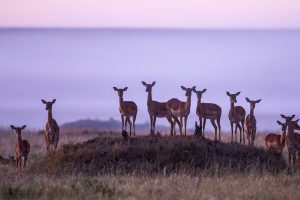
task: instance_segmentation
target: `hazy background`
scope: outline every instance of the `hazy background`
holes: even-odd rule
[[[1,68],[0,81],[1,100],[0,105],[0,124],[5,126],[11,123],[20,124],[25,123],[32,127],[39,128],[43,126],[47,116],[44,106],[40,101],[41,97],[47,100],[54,98],[58,99],[54,109],[54,117],[61,123],[84,118],[100,119],[119,118],[117,93],[112,89],[113,86],[122,87],[129,86],[128,90],[124,95],[124,100],[134,100],[137,104],[139,109],[137,122],[142,123],[149,121],[146,106],[147,94],[141,81],[151,82],[155,80],[157,84],[153,89],[153,99],[160,101],[165,101],[173,97],[185,100],[184,91],[181,90],[180,85],[188,87],[195,85],[199,89],[208,88],[203,98],[203,102],[215,102],[223,108],[223,125],[227,130],[228,122],[229,98],[224,94],[227,90],[231,92],[241,91],[242,95],[238,99],[238,105],[243,105],[248,112],[249,106],[245,100],[246,96],[252,99],[264,99],[255,110],[259,123],[259,127],[265,129],[277,128],[275,119],[279,119],[279,113],[300,113],[299,102],[299,90],[298,71],[300,64],[300,31],[283,31],[215,30],[64,30],[28,30],[0,30],[0,64]],[[195,119],[196,97],[193,93],[189,126],[193,126]],[[167,124],[165,120],[158,120],[158,124]]]
[[[223,108],[222,124],[225,130],[229,128],[228,116],[229,99],[224,92],[242,92],[238,99],[238,105],[242,105],[249,112],[249,104],[244,100],[246,96],[252,99],[264,99],[256,108],[259,129],[277,129],[276,121],[280,113],[293,114],[300,114],[298,72],[300,64],[300,0],[247,0],[243,1],[235,0],[171,0],[130,0],[126,1],[110,0],[79,0],[11,1],[0,0],[0,125],[5,127],[12,123],[17,125],[25,123],[31,128],[42,128],[46,121],[47,114],[40,99],[57,99],[53,112],[59,124],[75,120],[88,118],[105,120],[111,117],[119,120],[118,97],[112,86],[122,87],[129,86],[128,91],[124,95],[124,100],[134,100],[139,108],[137,122],[142,123],[149,121],[146,104],[147,94],[141,81],[151,82],[156,81],[157,85],[153,89],[153,99],[160,101],[166,101],[174,96],[182,100],[186,99],[180,85],[190,87],[195,85],[199,89],[208,88],[203,98],[203,102],[215,102]],[[196,97],[193,93],[189,127],[193,127],[195,119]],[[157,124],[167,124],[165,119],[160,119]]]

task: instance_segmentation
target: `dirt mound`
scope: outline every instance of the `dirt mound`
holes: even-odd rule
[[[221,171],[231,170],[241,172],[247,172],[255,170],[263,172],[267,171],[273,173],[277,173],[287,168],[284,158],[278,153],[258,148],[254,148],[243,145],[233,144],[235,145],[219,142],[215,142],[193,136],[185,137],[176,136],[172,137],[154,137],[148,136],[132,138],[126,141],[121,137],[111,137],[105,136],[93,139],[83,143],[63,145],[54,155],[44,157],[35,161],[32,164],[29,169],[32,173],[42,173],[62,175],[72,173],[76,174],[80,173],[93,175],[105,173],[138,173],[142,172],[153,173],[164,173],[174,172],[182,170],[188,170],[192,172],[196,172],[206,170]]]

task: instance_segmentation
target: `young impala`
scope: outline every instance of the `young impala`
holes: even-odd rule
[[[196,93],[197,97],[197,104],[196,113],[199,119],[200,127],[204,128],[203,129],[202,133],[204,137],[205,136],[204,131],[205,133],[205,128],[206,120],[209,119],[214,128],[215,132],[215,140],[217,140],[221,141],[221,126],[220,122],[222,113],[222,111],[221,107],[216,104],[212,103],[203,103],[201,102],[202,96],[202,94],[206,92],[206,89],[205,89],[201,91],[197,91],[196,89],[192,90]],[[217,137],[217,133],[219,132],[219,137]],[[217,121],[217,126],[216,124]]]
[[[254,141],[255,139],[257,126],[255,125],[257,124],[256,119],[254,115],[254,113],[255,105],[260,102],[261,102],[261,98],[260,100],[253,101],[255,100],[250,100],[250,99],[246,97],[246,101],[250,104],[250,113],[247,115],[244,126],[245,131],[248,141],[249,146],[254,146]]]
[[[25,169],[26,167],[26,162],[27,164],[28,157],[30,150],[30,145],[28,141],[26,140],[22,140],[21,134],[22,130],[26,128],[26,125],[25,125],[21,127],[16,127],[12,125],[11,124],[11,128],[14,130],[17,137],[17,142],[15,148],[15,154],[16,164],[17,168],[21,171]]]
[[[123,93],[129,88],[127,87],[123,88],[125,89],[119,89],[115,87],[113,87],[114,90],[118,92],[119,100],[119,110],[121,115],[122,125],[122,131],[124,130],[124,126],[126,131],[127,123],[128,122],[130,126],[130,135],[131,137],[131,133],[132,125],[130,119],[130,117],[133,117],[133,134],[135,137],[135,124],[138,108],[137,110],[137,105],[132,101],[124,101],[123,98]]]
[[[178,100],[180,99],[174,98],[170,99],[167,103],[167,108],[172,115],[175,121],[178,123],[180,131],[181,137],[182,135],[182,129],[184,123],[184,125],[185,134],[186,136],[186,129],[188,116],[190,113],[191,99],[192,91],[196,89],[196,86],[195,86],[191,88],[187,88],[183,86],[181,86],[182,90],[184,90],[186,93],[187,100],[185,102]],[[180,119],[180,124],[178,121],[178,116]],[[184,122],[183,124],[183,117],[184,118]]]
[[[281,128],[282,132],[280,136],[280,134],[270,133],[265,137],[265,143],[266,149],[274,149],[282,153],[283,149],[285,145],[286,135],[287,126],[286,124],[279,121],[276,122],[281,126]]]
[[[172,136],[172,132],[174,124],[173,122],[171,113],[168,110],[166,106],[166,102],[158,102],[153,100],[152,97],[152,89],[156,82],[155,81],[150,84],[145,83],[147,82],[142,81],[142,84],[146,87],[146,91],[148,94],[147,103],[148,111],[150,118],[150,132],[151,134],[155,134],[155,129],[156,119],[157,117],[162,118],[167,118],[171,126],[171,130],[170,133]]]
[[[233,143],[233,125],[236,124],[235,131],[235,140],[237,143],[237,128],[239,128],[240,134],[240,142],[241,144],[243,139],[243,143],[245,143],[244,130],[244,125],[245,117],[246,113],[244,108],[240,106],[236,106],[233,104],[237,103],[237,96],[241,93],[239,92],[235,93],[237,94],[232,94],[228,92],[226,93],[230,98],[230,108],[229,115],[228,115],[230,123],[231,129],[231,143]]]

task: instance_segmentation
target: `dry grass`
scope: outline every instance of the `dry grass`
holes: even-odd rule
[[[197,171],[180,169],[173,173],[147,173],[150,171],[145,170],[142,176],[134,170],[127,173],[122,173],[108,172],[100,174],[71,173],[65,174],[55,175],[47,173],[34,173],[30,170],[22,173],[17,172],[15,169],[8,165],[0,165],[0,199],[154,199],[265,199],[300,199],[300,174],[298,170],[294,173],[284,170],[275,174],[271,173],[265,170],[260,171],[256,170],[237,172],[235,168],[214,168],[214,171],[208,168]],[[61,134],[60,143],[61,151],[66,150],[81,146],[72,144],[85,142],[91,145],[90,139],[100,136],[103,133],[84,131],[65,131]],[[44,159],[45,151],[43,134],[39,133],[30,133],[26,132],[23,137],[29,141],[32,147],[30,155],[29,168]],[[0,155],[7,157],[14,154],[15,135],[10,132],[0,134]],[[111,140],[119,140],[119,136],[107,132],[103,138],[111,138]],[[120,149],[124,147],[112,145],[114,149],[115,160],[120,154]],[[256,142],[256,146],[263,146],[263,137],[259,134]],[[225,134],[222,138],[226,141],[230,141],[230,136]],[[64,143],[68,145],[61,148]]]

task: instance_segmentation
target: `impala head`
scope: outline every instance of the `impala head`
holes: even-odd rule
[[[51,100],[53,101],[48,102],[42,99],[42,101],[41,99],[42,103],[46,105],[46,110],[52,110],[52,107],[53,105],[56,101],[56,99]]]
[[[286,132],[287,128],[287,124],[285,123],[283,123],[279,121],[276,122],[282,127],[282,132]]]
[[[294,115],[288,116],[281,114],[281,117],[286,120],[286,123],[293,121],[291,120],[296,116]]]
[[[198,99],[201,99],[202,98],[202,94],[206,92],[207,89],[203,89],[202,91],[197,91],[196,89],[192,89],[194,90],[192,91],[196,93]]]
[[[191,88],[187,88],[183,86],[181,86],[182,90],[186,91],[186,95],[185,93],[186,97],[191,97],[192,93],[192,91],[196,90],[196,86],[194,86]]]
[[[21,127],[16,127],[12,125],[11,126],[10,125],[11,129],[15,130],[15,134],[18,136],[20,136],[22,131],[22,130],[26,128],[26,125],[24,125]]]
[[[146,82],[142,81],[142,83],[146,88],[146,92],[151,92],[152,88],[155,84],[156,82],[155,81],[151,83],[153,84],[147,84]]]
[[[118,96],[122,98],[123,96],[124,91],[125,91],[129,88],[127,87],[123,88],[125,89],[118,89],[117,87],[113,87],[114,90],[118,92]]]
[[[253,109],[254,109],[256,104],[261,102],[261,99],[254,101],[255,100],[250,100],[250,99],[246,97],[246,100],[249,104],[250,102],[250,108]]]
[[[232,94],[228,92],[225,93],[230,97],[230,102],[233,103],[237,103],[237,96],[240,95],[241,92],[238,92],[234,94]]]

